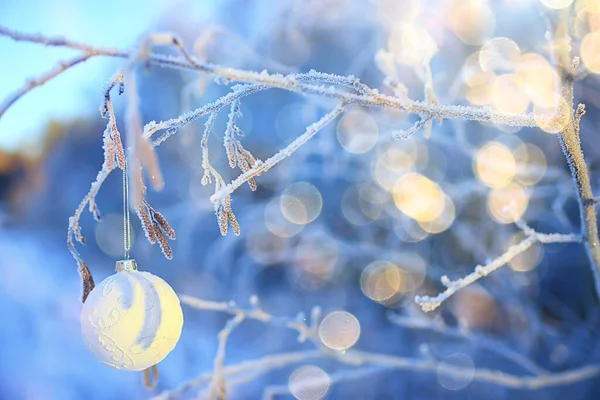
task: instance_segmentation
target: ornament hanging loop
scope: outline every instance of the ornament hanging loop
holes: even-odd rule
[[[116,262],[116,266],[115,268],[116,272],[127,271],[137,271],[137,263],[135,259],[127,259],[123,260],[120,260]]]
[[[123,227],[124,249],[124,259],[127,260],[130,258],[131,240],[131,225],[130,218],[129,195],[129,185],[128,168],[128,164],[125,160],[123,171]]]

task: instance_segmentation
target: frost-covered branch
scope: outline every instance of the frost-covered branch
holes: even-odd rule
[[[455,280],[451,280],[446,276],[441,277],[441,284],[447,288],[435,297],[425,296],[415,296],[415,302],[426,312],[430,312],[439,307],[442,303],[461,289],[473,283],[495,271],[507,264],[514,258],[524,252],[536,243],[546,244],[555,243],[575,243],[583,241],[581,236],[570,234],[546,234],[537,232],[525,225],[524,230],[525,238],[520,242],[509,247],[504,253],[485,265],[480,265],[476,266],[474,271],[465,277]]]
[[[407,131],[397,134],[397,138],[407,137],[422,128],[429,129],[433,120],[456,119],[476,121],[518,127],[534,127],[540,124],[557,124],[559,117],[534,117],[533,113],[514,114],[495,110],[489,106],[479,107],[439,104],[434,92],[431,71],[427,63],[421,77],[425,84],[425,101],[416,101],[409,98],[403,85],[388,74],[389,67],[379,53],[379,66],[388,76],[387,83],[394,95],[383,94],[352,76],[347,77],[313,71],[307,73],[271,74],[266,71],[255,72],[209,64],[198,60],[185,49],[181,40],[172,34],[164,33],[152,34],[145,38],[138,47],[128,51],[98,48],[66,39],[26,34],[0,27],[0,34],[16,40],[70,48],[90,54],[124,58],[128,61],[124,79],[128,86],[126,120],[130,158],[130,171],[134,188],[134,204],[141,204],[142,167],[147,171],[155,188],[160,188],[163,183],[154,148],[162,143],[181,127],[205,115],[210,115],[202,141],[203,166],[205,170],[203,184],[215,179],[215,193],[211,196],[221,233],[226,234],[230,225],[235,234],[240,234],[240,228],[231,207],[231,194],[245,182],[256,189],[255,178],[292,154],[321,129],[336,118],[347,105],[387,108],[418,115],[420,119]],[[309,127],[288,146],[265,161],[257,159],[248,152],[235,137],[236,129],[235,120],[239,115],[239,102],[243,97],[272,88],[338,100],[339,106]],[[233,86],[230,93],[211,103],[167,121],[149,123],[142,127],[133,66],[139,62],[166,67],[196,71],[215,77],[222,83],[241,82],[245,84]],[[600,250],[595,207],[588,175],[579,140],[579,123],[585,109],[579,106],[575,116],[569,114],[569,123],[559,137],[576,183],[582,218],[582,236],[591,262],[595,270],[600,269]],[[496,270],[536,242],[545,243],[580,240],[568,235],[550,235],[534,233],[527,235],[525,239],[488,265],[476,267],[475,272],[457,281],[443,280],[447,290],[433,298],[418,296],[417,300],[425,310],[432,310],[459,289]],[[218,113],[227,105],[231,109],[224,139],[230,166],[239,166],[243,173],[226,185],[221,176],[209,163],[207,139]],[[153,53],[151,48],[153,44],[174,46],[181,55],[177,57]],[[103,168],[89,195],[92,207],[94,196],[105,177]],[[572,82],[565,81],[563,97],[572,100]],[[165,131],[151,143],[151,137],[159,131]],[[77,238],[78,232],[76,223],[72,232]],[[597,285],[600,293],[600,277],[596,274]],[[565,59],[564,53],[556,58]]]
[[[581,233],[594,277],[597,298],[600,299],[600,239],[598,229],[598,217],[594,202],[594,196],[591,186],[588,168],[584,156],[580,136],[580,127],[581,119],[585,113],[585,107],[582,103],[575,107],[574,102],[574,87],[576,70],[579,64],[579,58],[571,56],[571,38],[569,34],[569,25],[568,18],[571,11],[569,9],[561,11],[554,35],[553,40],[565,44],[561,46],[553,46],[553,57],[561,76],[561,94],[566,104],[563,109],[558,110],[560,116],[567,119],[563,130],[558,135],[560,145],[569,167],[574,184],[580,212]]]
[[[243,173],[229,185],[224,185],[216,178],[215,192],[211,199],[214,204],[221,233],[226,234],[230,223],[235,234],[239,234],[240,230],[230,205],[232,192],[247,181],[252,189],[256,188],[255,177],[266,171],[294,152],[319,130],[341,113],[344,105],[391,108],[419,115],[422,122],[417,123],[412,132],[423,126],[430,128],[432,119],[464,119],[512,126],[527,127],[538,126],[532,114],[516,114],[497,111],[489,107],[473,107],[458,105],[438,105],[433,91],[431,71],[427,70],[425,85],[426,101],[415,101],[408,98],[405,92],[394,91],[395,95],[386,95],[364,84],[353,76],[342,76],[312,71],[307,73],[271,74],[266,71],[256,72],[224,67],[200,62],[186,51],[180,39],[169,33],[151,34],[143,39],[138,48],[128,51],[98,48],[63,38],[56,38],[21,33],[0,27],[0,34],[16,40],[33,42],[51,46],[61,46],[93,54],[124,58],[128,60],[124,78],[128,87],[125,125],[128,138],[130,180],[133,185],[132,205],[139,209],[142,200],[141,185],[142,168],[146,170],[154,187],[158,189],[163,186],[162,176],[153,147],[159,145],[183,126],[207,114],[214,117],[225,106],[238,104],[241,98],[265,89],[274,88],[339,100],[341,105],[318,122],[312,125],[289,146],[266,161],[257,160],[238,142],[233,141],[226,130],[225,144],[229,152],[230,165],[239,165]],[[149,123],[142,127],[134,66],[139,62],[198,71],[220,79],[223,83],[242,82],[247,84],[234,86],[232,92],[216,101],[167,121]],[[174,46],[182,56],[176,57],[154,54],[151,48],[153,44]],[[153,142],[148,141],[152,135],[161,130],[166,131]],[[207,172],[216,177],[213,169]]]
[[[210,387],[210,399],[225,399],[227,394],[226,381],[223,375],[224,362],[226,353],[226,346],[228,338],[236,327],[242,323],[245,318],[244,313],[239,313],[227,322],[224,328],[218,333],[218,343],[217,352],[213,364],[214,375]]]
[[[546,375],[523,377],[504,373],[496,370],[482,369],[471,369],[454,365],[448,365],[432,360],[427,360],[348,350],[345,357],[340,355],[335,358],[338,362],[356,367],[358,372],[367,370],[359,367],[364,365],[377,367],[389,370],[401,370],[437,373],[444,376],[459,378],[472,375],[474,381],[489,383],[506,387],[530,390],[567,385],[594,378],[600,375],[600,368],[596,366],[586,366],[564,372],[550,373]],[[275,370],[307,362],[331,358],[332,354],[327,354],[317,350],[307,350],[266,356],[262,358],[224,367],[222,373],[227,380],[238,384],[243,383]],[[196,389],[212,381],[214,376],[212,373],[206,373],[174,390],[164,391],[153,399],[162,400],[176,399],[191,390]],[[332,382],[359,378],[363,374],[348,370],[329,375]]]
[[[579,127],[572,123],[568,123],[564,132],[559,135],[559,140],[564,154],[567,160],[575,185],[580,210],[581,228],[585,246],[591,265],[595,280],[596,292],[600,299],[600,240],[598,230],[598,218],[591,186],[588,169],[584,157],[578,132]]]
[[[259,359],[246,361],[235,365],[225,366],[222,371],[222,376],[229,381],[235,379],[245,378],[248,376],[255,378],[261,375],[266,374],[274,370],[300,363],[322,358],[323,354],[317,350],[303,351],[284,353],[266,356]],[[174,390],[165,391],[152,399],[157,400],[165,400],[178,398],[190,390],[195,389],[211,382],[214,378],[214,373],[206,373]]]
[[[304,314],[299,314],[294,318],[278,318],[262,310],[259,305],[258,298],[254,296],[250,298],[250,302],[251,308],[246,309],[239,307],[234,302],[215,302],[203,300],[187,295],[180,295],[181,302],[196,309],[204,310],[219,311],[233,315],[218,335],[218,344],[217,351],[213,363],[213,375],[210,381],[210,399],[221,399],[226,397],[227,389],[225,359],[227,342],[234,329],[245,320],[257,320],[266,323],[287,328],[298,332],[298,341],[303,342],[310,338],[317,343],[317,327],[320,317],[320,309],[316,308],[312,311],[310,324],[306,323]]]
[[[204,385],[219,382],[223,385],[227,383],[229,388],[249,381],[274,370],[317,359],[332,359],[339,363],[354,368],[333,373],[334,381],[359,378],[365,367],[374,367],[386,369],[430,372],[457,378],[471,375],[473,380],[507,387],[534,390],[547,387],[566,385],[595,377],[600,375],[600,366],[587,366],[564,372],[550,373],[539,371],[532,376],[523,377],[504,373],[500,371],[481,368],[472,369],[455,365],[451,365],[432,359],[410,358],[362,351],[351,349],[341,352],[332,351],[326,347],[321,345],[317,335],[317,328],[320,318],[320,308],[313,309],[310,325],[305,323],[303,314],[299,314],[296,318],[276,317],[258,307],[258,298],[252,297],[250,301],[252,307],[247,309],[239,307],[233,302],[212,302],[185,295],[180,295],[181,302],[196,309],[223,312],[234,316],[220,333],[219,346],[215,360],[216,369],[211,373],[206,373],[176,389],[161,393],[155,399],[165,400],[178,398],[190,390],[199,388]],[[226,340],[236,326],[248,319],[258,320],[276,326],[284,327],[300,332],[300,338],[310,338],[319,349],[265,356],[259,359],[228,366],[224,365],[224,348]],[[218,392],[213,394],[210,398],[218,398]]]
[[[497,111],[489,107],[473,107],[458,105],[444,105],[412,100],[408,98],[382,94],[377,90],[368,87],[355,78],[317,72],[312,72],[305,74],[270,74],[266,71],[255,72],[202,63],[186,52],[184,57],[175,57],[149,53],[145,55],[147,63],[168,67],[204,72],[229,82],[241,82],[262,85],[307,94],[336,99],[344,103],[361,105],[367,107],[379,107],[396,109],[409,113],[444,119],[462,119],[521,127],[533,127],[538,126],[532,113],[518,114]],[[98,48],[62,38],[51,38],[40,35],[23,34],[0,26],[0,34],[16,40],[28,41],[47,45],[67,47],[100,55],[123,58],[131,58],[139,55],[139,49],[128,51]],[[355,89],[358,93],[350,93],[327,84],[341,85]],[[318,82],[318,84],[304,83],[307,81]]]
[[[283,160],[290,156],[312,137],[336,118],[344,110],[344,104],[340,104],[334,109],[328,113],[316,122],[308,126],[303,134],[299,136],[291,143],[286,147],[265,161],[257,160],[254,167],[243,173],[230,183],[214,193],[210,198],[217,208],[223,198],[225,198],[238,188],[251,179],[264,173]]]
[[[266,312],[259,307],[258,300],[255,296],[250,298],[251,308],[245,309],[236,305],[234,302],[215,302],[199,299],[195,297],[187,295],[179,295],[181,302],[191,307],[199,310],[216,311],[230,314],[234,316],[241,315],[247,320],[255,320],[275,326],[282,327],[296,331],[298,334],[298,341],[301,343],[308,339],[317,340],[316,327],[319,321],[321,312],[319,307],[315,307],[312,311],[309,325],[306,321],[305,315],[301,313],[294,318],[282,317],[276,317]]]
[[[123,75],[119,73],[112,79],[106,91],[104,103],[101,108],[101,114],[105,117],[109,116],[106,128],[103,134],[103,143],[104,155],[102,167],[98,173],[96,179],[91,185],[90,189],[77,208],[73,216],[69,217],[69,223],[67,235],[67,244],[68,248],[78,265],[78,269],[83,286],[82,300],[84,303],[88,295],[94,287],[94,282],[91,273],[75,247],[75,240],[82,244],[85,244],[85,239],[81,232],[81,228],[79,222],[82,214],[86,206],[89,206],[89,210],[96,221],[100,221],[100,213],[95,201],[96,196],[103,183],[111,172],[117,167],[124,168],[125,164],[125,156],[120,134],[117,128],[114,112],[110,95],[110,91],[117,85],[122,85],[123,81]]]
[[[125,173],[128,164],[122,139],[118,128],[110,92],[117,86],[119,95],[124,92],[124,76],[123,72],[118,72],[110,81],[105,91],[104,100],[100,108],[101,117],[108,119],[103,135],[103,147],[104,151],[103,162],[95,180],[91,185],[90,189],[77,208],[73,216],[69,217],[69,224],[67,236],[67,245],[70,252],[78,264],[78,269],[83,285],[83,294],[82,299],[84,303],[88,295],[94,287],[93,277],[86,264],[81,257],[75,246],[75,241],[85,245],[85,238],[81,232],[80,219],[87,205],[96,221],[100,221],[101,217],[96,201],[96,197],[102,185],[110,173],[115,169],[121,169]],[[138,185],[142,194],[142,200],[140,205],[133,209],[140,219],[142,228],[151,244],[158,243],[167,260],[172,258],[172,252],[167,239],[175,240],[175,232],[161,213],[157,212],[143,197],[147,190],[140,176]]]
[[[175,118],[159,122],[152,121],[145,125],[143,135],[147,140],[159,131],[164,130],[166,131],[158,138],[154,140],[153,145],[157,146],[161,144],[171,136],[176,133],[178,129],[206,115],[217,113],[225,107],[242,98],[258,92],[269,89],[269,87],[264,85],[234,85],[231,92],[215,101],[207,104],[195,110],[182,114]]]

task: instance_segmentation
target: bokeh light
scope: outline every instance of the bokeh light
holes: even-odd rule
[[[495,37],[488,41],[482,46],[481,50],[477,53],[479,57],[479,62],[482,71],[488,71],[496,73],[501,72],[510,72],[514,71],[517,62],[520,54],[520,47],[512,40],[505,37]]]
[[[358,184],[359,205],[361,212],[366,216],[374,220],[380,217],[383,208],[391,197],[388,192],[371,183],[364,183],[359,185]]]
[[[395,146],[388,149],[383,153],[377,157],[373,170],[373,174],[375,179],[380,186],[391,193],[399,176],[416,168],[416,160],[421,156],[416,145],[412,142],[404,142],[408,144],[401,148]]]
[[[560,81],[574,56],[582,57],[574,74],[573,99],[587,106],[580,137],[594,188],[598,185],[594,127],[598,125],[600,56],[600,0],[350,0],[269,2],[232,0],[220,2],[152,2],[129,10],[162,7],[157,18],[134,18],[136,32],[124,36],[112,27],[128,10],[108,18],[70,18],[86,28],[112,21],[106,37],[78,29],[56,30],[56,15],[37,12],[35,19],[14,1],[15,14],[0,13],[0,24],[25,32],[56,35],[115,48],[135,49],[137,35],[164,29],[181,34],[182,43],[212,71],[145,69],[140,61],[139,110],[143,121],[171,121],[177,126],[155,134],[175,135],[157,149],[168,190],[148,193],[148,202],[167,217],[179,236],[173,247],[176,268],[170,268],[160,256],[160,245],[151,246],[139,231],[132,251],[142,269],[159,271],[177,292],[199,297],[178,350],[172,354],[169,382],[185,382],[189,364],[208,365],[222,354],[213,346],[228,316],[209,311],[211,302],[253,310],[260,321],[243,320],[230,337],[224,365],[233,370],[258,360],[256,372],[228,375],[226,385],[233,397],[303,399],[425,397],[483,398],[513,394],[511,389],[481,381],[480,371],[493,371],[526,383],[533,376],[508,353],[494,351],[510,344],[545,370],[580,377],[589,360],[589,337],[568,313],[595,309],[587,290],[559,290],[558,282],[581,288],[579,270],[587,266],[580,246],[535,244],[506,262],[503,270],[457,291],[433,313],[424,313],[414,295],[436,295],[445,289],[444,274],[458,280],[527,238],[512,222],[521,217],[542,233],[570,232],[577,223],[577,197],[557,138],[545,133],[561,133],[576,113]],[[65,399],[108,389],[98,396],[136,398],[144,388],[84,357],[85,346],[50,346],[59,339],[79,339],[78,317],[81,300],[72,289],[77,275],[64,248],[64,226],[100,167],[102,122],[86,112],[104,99],[99,89],[114,72],[110,63],[98,70],[85,63],[32,92],[1,118],[6,137],[29,135],[9,118],[27,122],[41,116],[38,110],[69,98],[61,88],[72,74],[93,98],[78,96],[77,109],[68,115],[52,112],[49,133],[42,133],[48,121],[41,117],[29,140],[38,150],[0,156],[1,187],[6,201],[0,205],[0,221],[8,234],[0,234],[1,254],[8,256],[0,289],[0,309],[9,321],[1,354],[7,362],[0,396]],[[97,225],[85,209],[80,231],[92,244],[88,249],[75,243],[98,281],[113,268],[109,259],[122,258],[121,179],[115,169],[97,195],[104,219]],[[2,39],[7,96],[60,63],[61,49],[28,47]],[[244,115],[236,123],[245,134],[234,137],[265,166],[252,193],[245,183],[215,208],[210,196],[236,187],[245,165],[229,168],[222,139],[237,98]],[[434,374],[416,372],[408,386],[394,374],[378,373],[388,357],[413,357],[433,368]],[[222,237],[218,229],[230,201],[243,234]],[[393,133],[432,116],[433,131],[427,138],[423,128],[405,140],[394,140]],[[344,110],[313,136],[303,133],[340,102]],[[117,86],[113,97],[118,128],[125,128],[124,112],[131,108]],[[554,41],[554,19],[569,13],[569,40]],[[316,342],[297,343],[297,333],[280,326],[310,330]],[[31,168],[44,194],[26,189]],[[175,47],[152,47],[152,53],[181,56]],[[368,352],[375,354],[371,366],[353,362]],[[207,133],[205,111],[217,117],[213,131]],[[206,394],[205,387],[188,387],[190,399]],[[398,312],[408,329],[389,322],[389,315]],[[205,186],[201,179],[206,168],[215,179]],[[595,380],[573,384],[584,393]],[[201,9],[188,13],[185,3],[199,3]],[[24,360],[31,370],[10,364],[10,360]],[[571,269],[555,268],[563,259],[574,265]],[[522,396],[544,397],[544,390],[527,392]],[[15,73],[32,63],[35,68],[23,75]],[[456,394],[471,383],[477,362],[477,383]],[[572,45],[570,57],[556,55]],[[52,362],[61,349],[65,362]],[[69,14],[83,13],[89,7],[79,6]],[[64,9],[54,3],[47,11]]]
[[[492,65],[492,62],[485,59],[493,57],[492,53],[482,56],[479,50],[466,58],[461,70],[461,76],[464,82],[471,88],[476,87],[485,86],[490,82],[491,82],[495,75],[493,71],[488,67]],[[485,69],[481,66],[486,65]]]
[[[322,198],[318,188],[307,182],[296,182],[286,188],[281,195],[280,200],[281,213],[290,221],[296,224],[303,225],[307,224],[315,220],[320,214],[322,207]]]
[[[367,266],[362,272],[360,280],[361,289],[366,296],[375,301],[385,304],[394,302],[407,288],[407,280],[411,278],[403,271],[395,265],[387,261],[375,261]]]
[[[420,226],[420,222],[414,220],[408,217],[404,216],[402,218],[398,218],[394,219],[394,223],[393,227],[395,235],[401,240],[407,242],[419,242],[425,239],[429,236],[429,233]]]
[[[590,32],[584,37],[582,41],[580,50],[581,58],[587,69],[594,73],[600,73],[600,32]]]
[[[479,45],[483,43],[492,36],[495,29],[496,20],[494,14],[485,1],[481,0],[461,0],[453,2],[453,6],[450,12],[450,21],[452,29],[458,38],[466,44],[471,45]]]
[[[513,182],[506,186],[501,188],[496,188],[490,191],[487,202],[488,211],[495,220],[501,223],[512,223],[517,218],[521,218],[527,208],[529,201],[529,196],[526,190],[520,185],[514,182]]]
[[[362,211],[359,203],[360,201],[359,189],[357,185],[353,185],[346,189],[342,198],[341,207],[342,213],[347,221],[354,225],[358,225],[359,226],[368,224],[372,222],[371,218],[366,217]]]
[[[389,198],[389,194],[378,187],[370,183],[364,183],[353,185],[347,188],[344,193],[341,206],[342,212],[346,220],[354,225],[366,225],[381,217],[384,209],[385,204]]]
[[[536,106],[548,108],[555,105],[559,96],[559,89],[558,85],[559,79],[557,72],[544,57],[536,53],[527,53],[522,55],[518,58],[515,70],[516,80],[522,90]]]
[[[521,143],[513,152],[515,159],[517,171],[515,178],[520,184],[527,186],[532,186],[539,182],[545,174],[547,167],[547,162],[544,152],[536,145],[528,143]]]
[[[337,125],[337,134],[338,140],[344,149],[351,153],[360,154],[365,153],[372,149],[377,142],[378,134],[378,127],[377,123],[373,117],[366,113],[361,111],[353,111],[345,114],[339,121]]]
[[[491,101],[491,86],[488,84],[483,84],[479,85],[473,86],[467,89],[467,93],[465,95],[466,99],[473,105],[479,106],[488,105]]]
[[[497,188],[506,186],[512,181],[516,173],[516,165],[514,156],[510,149],[500,142],[489,142],[478,150],[475,159],[473,167],[477,176],[482,182],[488,186]]]
[[[344,351],[353,346],[359,340],[361,329],[360,324],[357,318],[351,313],[344,311],[334,311],[326,316],[321,322],[319,326],[318,333],[319,337],[324,345],[334,350]]]
[[[389,51],[395,56],[397,62],[401,64],[420,68],[425,64],[429,63],[430,59],[438,52],[438,47],[435,41],[427,31],[420,24],[410,22],[397,24],[391,32],[388,42]]]
[[[471,357],[464,353],[455,353],[443,359],[445,360],[440,363],[438,370],[438,381],[441,386],[448,390],[459,390],[464,388],[473,380],[475,369],[475,365]],[[445,373],[439,372],[442,368],[451,373]],[[452,369],[457,367],[461,369],[461,371],[455,370],[452,373]]]
[[[430,222],[435,220],[444,212],[445,200],[444,194],[438,185],[434,182],[422,175],[417,173],[409,173],[402,176],[396,183],[393,191],[394,201],[398,209],[410,217],[418,221],[426,222]]]
[[[292,395],[299,400],[320,400],[326,397],[331,387],[331,380],[328,374],[319,367],[312,365],[306,365],[298,368],[290,375],[288,382],[288,387]]]
[[[279,237],[286,238],[294,236],[303,230],[305,224],[297,224],[292,222],[283,214],[281,204],[281,198],[275,197],[266,204],[264,214],[265,226],[275,235]]]
[[[458,321],[460,326],[469,329],[478,330],[489,329],[496,318],[497,308],[496,303],[492,295],[480,286],[475,285],[471,285],[462,291],[457,292],[451,306],[452,312]]]
[[[386,260],[376,260],[370,263],[363,271],[360,278],[360,283],[361,289],[365,295],[372,300],[390,306],[399,300],[402,295],[414,292],[423,284],[426,274],[426,263],[420,255],[412,252],[405,252],[394,255],[394,263]]]
[[[443,211],[434,219],[430,221],[418,221],[420,227],[426,232],[432,234],[437,234],[442,232],[450,228],[455,220],[456,214],[454,203],[450,197],[444,194],[443,197],[444,204]]]
[[[402,252],[394,255],[394,262],[400,269],[408,274],[410,278],[406,280],[406,292],[415,292],[425,281],[427,265],[422,256],[414,252]]]
[[[579,5],[588,12],[592,14],[600,14],[600,2],[597,0],[581,0],[578,2],[578,6]]]
[[[504,74],[496,77],[491,86],[491,105],[495,108],[500,111],[511,113],[522,113],[526,111],[529,105],[529,100],[519,84],[518,78],[516,74]]]

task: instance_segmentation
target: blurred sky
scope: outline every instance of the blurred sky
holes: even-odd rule
[[[72,0],[0,0],[0,25],[24,32],[57,35],[99,46],[125,48],[132,46],[163,14],[184,4],[189,18],[203,19],[210,10],[213,0],[196,1],[193,8],[187,1],[169,0],[110,0],[94,1]],[[31,148],[42,135],[49,120],[58,120],[97,113],[104,84],[123,62],[104,58],[94,58],[77,66],[41,87],[36,88],[14,104],[0,120],[0,149],[14,151],[22,147]],[[21,87],[28,78],[37,76],[53,68],[59,61],[74,57],[78,52],[59,48],[46,48],[40,45],[19,42],[0,36],[0,102]]]

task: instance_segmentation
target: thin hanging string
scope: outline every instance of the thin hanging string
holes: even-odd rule
[[[123,228],[124,250],[124,259],[126,260],[130,258],[131,240],[130,218],[129,197],[129,182],[128,173],[127,162],[125,162],[123,173]]]

